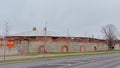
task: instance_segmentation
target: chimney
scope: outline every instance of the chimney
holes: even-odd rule
[[[37,31],[37,28],[35,27],[33,27],[33,31]]]

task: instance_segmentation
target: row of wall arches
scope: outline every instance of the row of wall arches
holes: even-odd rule
[[[39,46],[37,51],[41,53],[46,53],[47,51],[47,50],[44,45],[40,45],[42,46]],[[65,45],[61,47],[61,52],[64,53],[68,53],[69,51],[69,47]],[[80,51],[81,52],[87,52],[87,48],[86,47],[82,45],[82,47],[81,45],[79,49]],[[97,47],[95,45],[93,48],[93,51],[97,51]]]

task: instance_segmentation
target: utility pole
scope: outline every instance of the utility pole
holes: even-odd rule
[[[6,21],[5,26],[3,33],[4,35],[3,34],[4,46],[4,62],[6,59],[6,50],[7,38],[6,38],[8,35],[8,23]]]
[[[46,28],[47,23],[45,23],[44,32],[45,36],[44,34],[44,58],[46,53],[46,47],[45,49],[46,45],[47,39],[46,40],[47,34],[47,26]]]

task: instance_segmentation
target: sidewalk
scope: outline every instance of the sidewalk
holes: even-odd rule
[[[27,58],[34,58],[41,57],[39,58],[46,57],[59,56],[65,56],[69,54],[40,54],[42,55],[29,56],[22,55],[14,56],[6,56],[5,59],[8,60],[20,59]],[[4,60],[4,56],[1,56],[0,59],[0,61],[3,61]],[[74,53],[77,54],[81,54],[79,53]],[[75,54],[71,54],[69,55],[73,55]]]
[[[94,52],[80,53],[73,53],[59,54],[47,54],[33,55],[29,56],[23,55],[9,56],[6,56],[5,59],[8,60],[20,59],[29,58],[35,58],[39,57],[42,58],[47,57],[51,57],[54,56],[52,57],[57,56],[62,56],[75,55],[75,56],[80,55],[78,56],[82,55],[80,56],[84,55],[88,55],[101,54],[107,54],[116,53],[120,53],[120,51],[114,51],[108,52],[110,51],[106,52],[107,51],[103,52]],[[3,61],[4,59],[4,57],[2,55],[0,58],[0,61]]]

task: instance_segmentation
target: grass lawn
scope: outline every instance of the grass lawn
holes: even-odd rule
[[[40,57],[26,58],[19,58],[21,59],[17,58],[19,59],[8,60],[4,61],[0,61],[1,64],[6,63],[10,63],[21,62],[28,61],[39,60],[52,59],[62,58],[66,58],[76,56],[87,56],[101,54],[109,54],[120,53],[120,51],[118,50],[115,50],[111,51],[101,51],[93,52],[79,53],[54,53],[54,55],[52,56],[48,56],[50,55],[45,54],[45,57]],[[40,54],[35,53],[37,54],[28,54],[28,56],[35,56]]]

